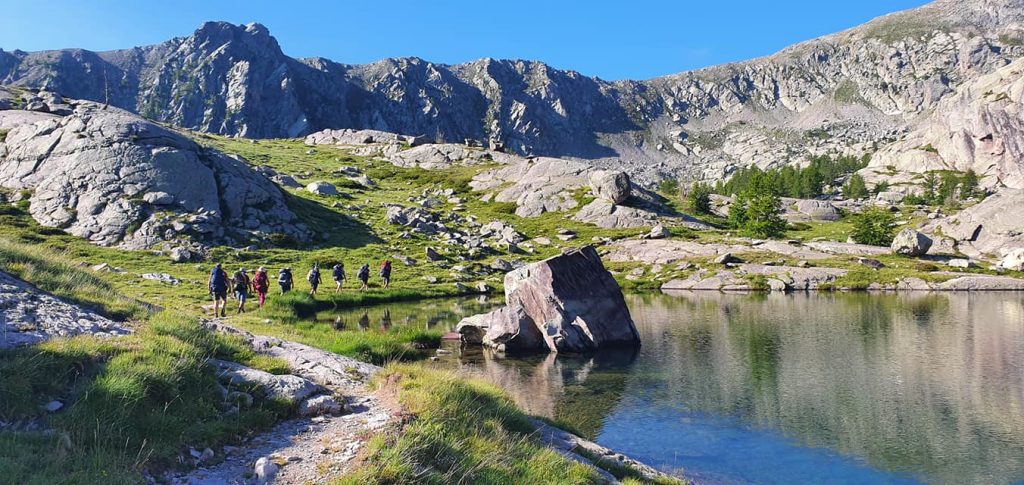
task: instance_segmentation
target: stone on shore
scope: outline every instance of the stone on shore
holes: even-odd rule
[[[467,343],[480,343],[509,352],[524,352],[544,350],[555,352],[586,352],[609,346],[639,344],[639,336],[625,303],[621,290],[611,275],[604,267],[595,249],[588,246],[549,259],[522,267],[507,274],[504,281],[506,306],[493,312],[464,319],[457,328]]]
[[[999,264],[1003,269],[1015,271],[1024,271],[1024,248],[1019,248],[1010,251],[1003,257]]]
[[[919,232],[912,229],[903,229],[896,236],[890,246],[890,248],[894,253],[909,256],[920,256],[926,254],[932,245],[932,240],[927,236]]]

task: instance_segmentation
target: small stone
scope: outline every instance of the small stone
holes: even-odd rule
[[[741,263],[743,262],[740,258],[736,257],[730,253],[724,253],[716,258],[713,263],[720,264]]]
[[[858,257],[858,263],[864,266],[869,267],[873,269],[880,269],[886,267],[883,263],[875,259],[866,258]]]
[[[425,257],[430,261],[435,262],[440,261],[444,259],[434,248],[428,247],[425,250]]]
[[[48,403],[44,406],[44,410],[50,413],[53,413],[63,408],[63,403],[58,400],[53,400]]]
[[[953,268],[966,269],[974,267],[978,267],[972,260],[959,258],[957,259],[950,259],[947,263],[948,266]]]
[[[306,400],[301,403],[298,410],[300,415],[307,416],[311,416],[325,414],[338,414],[341,410],[341,404],[332,396],[326,395],[312,397]]]
[[[647,235],[649,239],[662,239],[670,237],[670,231],[664,226],[659,224],[653,227],[648,235]]]
[[[279,466],[267,457],[261,457],[255,462],[254,469],[254,475],[259,483],[266,483],[272,481],[279,470]]]

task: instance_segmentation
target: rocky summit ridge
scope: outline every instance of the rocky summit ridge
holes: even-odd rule
[[[321,58],[297,59],[286,56],[265,26],[207,22],[191,35],[150,46],[104,52],[71,49],[39,52],[0,51],[0,83],[42,88],[76,98],[100,101],[178,126],[218,134],[256,138],[293,137],[328,129],[373,129],[444,142],[494,144],[522,154],[588,159],[599,167],[625,169],[645,183],[665,177],[718,179],[749,163],[770,166],[803,161],[820,153],[864,154],[883,148],[963,103],[947,101],[961,86],[992,73],[1024,55],[1024,0],[938,0],[923,7],[884,16],[853,29],[791,46],[771,56],[641,81],[606,81],[532,61],[483,59],[459,65],[438,64],[416,58],[387,59],[364,65],[348,65]]]

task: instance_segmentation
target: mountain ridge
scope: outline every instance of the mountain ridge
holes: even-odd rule
[[[427,137],[440,142],[493,141],[519,153],[591,160],[594,165],[627,168],[646,181],[670,177],[715,179],[751,163],[766,166],[800,162],[823,152],[865,154],[903,135],[959,85],[1024,56],[1024,0],[938,1],[918,8],[890,14],[851,29],[795,44],[769,56],[643,80],[608,81],[534,61],[483,59],[448,66],[413,57],[383,59],[369,64],[345,64],[320,57],[288,58],[265,26],[206,22],[191,35],[150,46],[96,53],[79,49],[18,53],[0,52],[0,83],[52,89],[73,97],[106,102],[180,127],[220,134],[256,138],[293,137],[328,128],[366,128]]]

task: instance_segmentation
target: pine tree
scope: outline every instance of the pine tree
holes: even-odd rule
[[[848,199],[862,199],[868,197],[868,191],[863,177],[858,174],[853,174],[843,188],[843,195]]]
[[[710,196],[711,192],[711,188],[708,184],[700,182],[696,182],[692,185],[688,195],[688,200],[691,210],[698,214],[709,214],[711,211]]]

